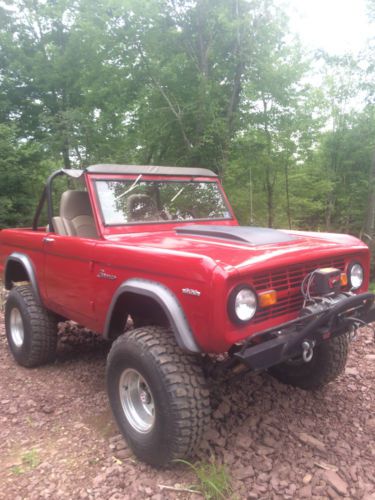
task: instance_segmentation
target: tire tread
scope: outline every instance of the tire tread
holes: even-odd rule
[[[303,367],[293,367],[285,363],[275,366],[269,370],[271,374],[281,382],[287,384],[307,390],[312,390],[319,389],[334,380],[344,371],[349,351],[349,336],[344,334],[333,338],[321,344],[316,348],[318,359],[316,363],[309,368],[309,362],[301,366]]]
[[[108,364],[119,346],[124,346],[136,343],[142,351],[146,351],[151,354],[161,375],[165,389],[169,393],[171,404],[171,410],[177,423],[178,432],[174,433],[167,460],[168,463],[176,459],[191,456],[198,447],[210,421],[210,409],[209,394],[201,367],[196,356],[184,352],[179,348],[171,331],[165,328],[157,326],[145,326],[128,332],[116,339],[108,356]]]
[[[37,300],[31,286],[29,285],[22,285],[13,287],[8,297],[6,308],[11,306],[12,300],[18,301],[22,301],[25,307],[30,323],[32,337],[29,352],[22,359],[22,365],[28,367],[35,367],[53,361],[56,355],[57,337],[57,323],[55,315],[42,306]],[[28,325],[24,325],[25,330]]]

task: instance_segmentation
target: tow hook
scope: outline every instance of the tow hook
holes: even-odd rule
[[[302,344],[302,357],[304,362],[307,363],[311,361],[313,357],[313,353],[315,344],[315,341],[304,341]]]
[[[349,337],[350,341],[355,341],[357,338],[357,333],[358,325],[354,324],[353,324],[350,329],[349,332]]]

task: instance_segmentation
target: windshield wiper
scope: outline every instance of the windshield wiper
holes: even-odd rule
[[[142,177],[142,174],[140,174],[135,180],[131,186],[124,192],[122,193],[118,196],[114,198],[115,200],[116,201],[130,192],[134,189],[139,181]]]
[[[177,193],[170,201],[170,203],[174,202],[180,194],[184,191],[185,187],[182,187]]]

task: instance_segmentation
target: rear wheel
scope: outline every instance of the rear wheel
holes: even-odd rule
[[[301,359],[288,361],[273,367],[269,370],[270,374],[277,378],[280,382],[307,390],[311,390],[318,389],[337,378],[342,373],[345,368],[349,349],[349,336],[345,334],[320,343],[314,350],[313,356],[310,362],[305,362]]]
[[[190,456],[199,445],[210,418],[209,395],[202,372],[196,357],[185,353],[177,346],[172,331],[158,326],[147,326],[130,331],[120,337],[113,343],[107,362],[107,386],[109,398],[113,413],[122,433],[135,454],[140,459],[153,465],[165,466],[175,459]]]
[[[33,367],[44,364],[53,360],[56,356],[57,336],[57,320],[55,316],[43,307],[35,297],[34,293],[30,285],[24,285],[20,286],[15,286],[10,292],[7,299],[5,307],[5,323],[7,340],[11,351],[16,361],[21,365],[27,367]]]

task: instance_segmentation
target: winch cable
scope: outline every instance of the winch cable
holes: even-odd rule
[[[320,315],[305,326],[287,348],[287,350],[291,350],[302,340],[308,338],[311,333],[325,324],[330,324],[334,318],[343,313],[355,308],[361,307],[365,310],[368,310],[372,305],[375,298],[373,294],[368,292],[359,295],[348,297],[336,304],[331,308],[325,311]]]
[[[303,307],[306,307],[306,305],[308,301],[312,301],[315,297],[311,296],[310,290],[313,283],[314,276],[317,272],[317,270],[314,270],[305,276],[301,284],[301,292],[304,298],[304,302]]]

